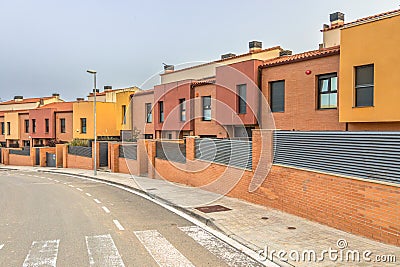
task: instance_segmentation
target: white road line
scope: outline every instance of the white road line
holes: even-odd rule
[[[93,236],[85,236],[89,258],[89,262],[90,266],[108,266],[123,267],[125,266],[120,255],[110,234],[105,235]]]
[[[72,185],[68,185],[68,186],[73,188],[75,186]]]
[[[4,244],[0,244],[0,251],[4,246]]]
[[[80,188],[76,188],[77,190],[82,192],[83,190]]]
[[[107,207],[103,206],[102,208],[106,213],[110,213],[110,211]]]
[[[47,178],[47,179],[52,181],[54,179],[50,178]],[[44,178],[46,177],[42,177],[40,178]]]
[[[123,226],[120,224],[118,220],[113,220],[113,221],[116,226],[120,231],[124,231],[125,230]]]
[[[89,193],[84,193],[88,196],[90,197],[93,196]]]
[[[94,200],[97,204],[101,204],[101,201],[97,200],[99,199],[94,199]]]
[[[53,180],[58,183],[59,182],[61,181],[58,180]]]
[[[134,232],[137,237],[159,266],[195,266],[183,255],[165,238],[156,230],[148,230],[146,231],[136,231]]]
[[[178,228],[184,232],[202,246],[209,250],[213,254],[224,261],[229,266],[264,266],[254,260],[243,253],[224,242],[207,231],[197,226],[188,226],[186,227],[180,227]]]
[[[31,246],[31,249],[28,254],[23,264],[23,267],[27,267],[46,266],[54,267],[56,266],[58,251],[59,244],[59,240],[50,240],[46,241],[34,241]]]

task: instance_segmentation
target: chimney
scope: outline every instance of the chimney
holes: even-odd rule
[[[14,101],[17,102],[21,102],[23,100],[23,96],[14,96]]]
[[[75,99],[79,102],[84,101],[84,98],[77,98]]]
[[[56,93],[53,93],[52,96],[58,99],[59,99],[60,94]]]
[[[42,98],[40,98],[40,105],[44,105],[44,99]]]
[[[170,73],[174,71],[174,65],[170,65],[164,64],[164,73]]]
[[[261,50],[262,50],[262,42],[260,41],[250,41],[249,44],[249,52],[252,53],[257,52]]]
[[[330,15],[330,19],[331,27],[334,26],[339,26],[344,25],[344,14],[340,12],[336,12],[331,14]]]
[[[112,86],[104,86],[104,91],[108,91],[112,90]]]
[[[237,55],[232,53],[228,53],[226,54],[221,55],[221,60],[222,60],[234,57]]]
[[[284,56],[288,56],[292,55],[292,51],[290,50],[281,50],[279,54],[280,57]]]

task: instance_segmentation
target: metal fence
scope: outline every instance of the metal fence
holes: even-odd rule
[[[92,156],[92,147],[76,146],[68,146],[68,154],[70,154],[85,157],[91,158]]]
[[[276,131],[274,135],[274,143],[275,149],[274,164],[279,164],[341,175],[370,179],[391,182],[400,183],[400,132],[302,132]]]
[[[30,156],[30,149],[23,149],[21,150],[17,149],[19,150],[15,149],[10,149],[9,152],[11,154],[26,156]]]
[[[217,163],[224,164],[230,166],[248,169],[252,169],[252,141],[235,140],[223,139],[217,139],[201,138],[195,140],[195,156],[199,159]]]
[[[187,145],[178,143],[157,141],[156,144],[156,156],[157,158],[181,163],[186,163],[186,146]]]
[[[128,159],[137,160],[137,144],[125,144],[119,146],[119,156],[120,158],[124,158]]]

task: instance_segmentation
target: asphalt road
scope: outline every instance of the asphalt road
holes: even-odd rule
[[[255,261],[198,227],[158,205],[129,192],[110,186],[69,176],[45,173],[2,170],[0,174],[0,266],[134,266],[260,266]]]

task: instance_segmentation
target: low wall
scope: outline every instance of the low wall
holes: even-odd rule
[[[56,148],[54,147],[47,147],[45,148],[40,148],[40,165],[41,167],[45,167],[47,166],[47,162],[46,153],[50,153],[55,154],[56,152]]]
[[[26,156],[13,154],[9,153],[8,156],[8,165],[26,166],[32,166],[31,160],[31,156]]]
[[[386,243],[400,246],[400,186],[395,184],[387,184],[358,179],[348,178],[281,166],[273,165],[271,171],[259,188],[253,192],[248,191],[254,172],[196,160],[185,163],[173,163],[157,158],[153,161],[155,165],[155,178],[167,180],[192,186],[201,187],[206,190],[221,193],[221,187],[226,187],[227,183],[235,184],[234,177],[241,177],[239,181],[227,195],[254,203],[277,209],[351,233],[360,235]],[[260,149],[253,147],[253,158],[258,159]],[[253,143],[257,143],[257,132],[253,132]],[[193,154],[192,148],[188,147],[187,155]],[[193,171],[195,166],[203,170]],[[149,150],[155,147],[149,145]]]
[[[75,155],[69,154],[68,155],[66,158],[66,164],[68,165],[63,167],[66,168],[70,168],[85,169],[92,170],[93,168],[93,162],[92,158],[89,158]]]
[[[138,175],[139,171],[138,164],[137,160],[133,160],[124,158],[118,158],[118,160],[119,172],[122,173],[129,174]]]

